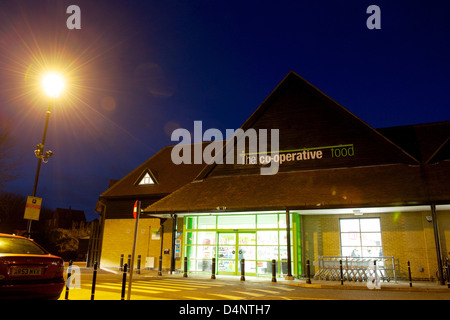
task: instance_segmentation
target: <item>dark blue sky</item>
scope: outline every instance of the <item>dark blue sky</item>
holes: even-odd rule
[[[172,144],[169,134],[177,127],[192,129],[194,120],[203,120],[203,128],[236,129],[242,124],[291,70],[297,73],[374,128],[450,120],[449,90],[450,58],[450,3],[446,1],[349,0],[345,1],[200,1],[28,0],[1,0],[0,8],[0,123],[8,122],[13,132],[19,165],[18,178],[7,185],[6,190],[29,196],[32,192],[37,160],[32,152],[41,140],[48,100],[36,88],[40,71],[57,64],[68,76],[67,92],[56,101],[51,115],[46,147],[56,154],[42,167],[37,195],[45,199],[43,204],[51,208],[71,206],[85,211],[88,219],[95,218],[94,207],[99,195],[107,189],[109,179],[120,179],[164,146]],[[381,30],[370,30],[366,27],[367,7],[374,4],[381,8]],[[81,30],[68,30],[66,8],[74,3],[81,8]]]

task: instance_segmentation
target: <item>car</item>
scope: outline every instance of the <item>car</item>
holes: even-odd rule
[[[51,254],[41,246],[32,240],[24,237],[13,235],[0,233],[0,299],[18,299],[22,298],[35,299],[58,299],[65,285],[64,276],[64,262],[62,258]]]

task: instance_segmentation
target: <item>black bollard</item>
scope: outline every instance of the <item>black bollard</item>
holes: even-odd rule
[[[71,279],[69,278],[71,278],[72,264],[72,260],[69,261],[68,273],[67,278],[66,285],[65,300],[67,300],[69,296],[69,288]]]
[[[94,300],[95,293],[95,289],[97,273],[97,269],[98,265],[96,261],[94,264],[93,278],[92,282],[91,299],[92,300]]]
[[[215,271],[216,267],[215,268],[216,262],[216,261],[214,257],[212,259],[211,277],[211,279],[216,279],[215,275]]]
[[[137,263],[137,267],[136,274],[140,274],[141,260],[141,255],[138,255]]]
[[[408,268],[409,282],[409,286],[412,287],[412,281],[411,274],[410,261],[407,262]]]
[[[159,265],[158,272],[158,276],[162,276],[162,256],[159,256]]]
[[[121,254],[120,261],[120,266],[119,271],[123,271],[124,254]]]
[[[188,262],[188,258],[186,257],[184,257],[184,272],[183,277],[188,277],[187,272],[188,266],[187,268]]]
[[[240,280],[243,281],[245,281],[245,259],[242,258],[240,263],[241,269],[241,276]]]
[[[121,296],[121,300],[124,300],[125,294],[126,281],[127,271],[127,266],[129,265],[125,264],[124,267],[123,273],[122,286]]]
[[[276,261],[274,258],[272,261],[272,278],[271,282],[277,282],[276,277]]]
[[[345,284],[342,282],[344,282],[343,275],[343,269],[342,260],[340,260],[340,277],[341,285]]]
[[[307,277],[306,282],[307,284],[311,284],[310,273],[310,262],[311,261],[307,260],[306,265]]]

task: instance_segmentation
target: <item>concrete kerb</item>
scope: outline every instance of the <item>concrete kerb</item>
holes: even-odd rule
[[[311,279],[312,284],[307,284],[305,279],[286,280],[283,278],[277,278],[277,282],[271,282],[271,277],[251,276],[245,275],[245,282],[253,282],[266,283],[269,285],[286,285],[307,288],[346,290],[371,290],[394,291],[421,292],[450,292],[450,288],[446,285],[441,285],[436,282],[430,281],[413,281],[410,288],[409,281],[385,282],[380,283],[381,289],[369,289],[366,282],[353,282],[345,281],[343,285],[338,281],[315,280]],[[211,274],[203,274],[189,273],[187,278],[183,278],[183,272],[178,270],[171,274],[167,271],[163,271],[163,275],[159,276],[157,270],[151,270],[141,269],[140,274],[133,272],[133,279],[152,278],[156,279],[161,278],[191,279],[217,281],[217,280],[228,281],[240,281],[240,276],[216,275],[216,279],[211,279]],[[123,274],[118,268],[99,268],[97,272],[104,274]],[[80,268],[80,272],[84,274],[93,273],[93,268],[82,266],[78,264]]]

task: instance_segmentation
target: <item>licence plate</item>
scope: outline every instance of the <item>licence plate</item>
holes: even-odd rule
[[[22,267],[13,267],[11,270],[11,275],[14,276],[25,276],[23,275],[30,276],[37,276],[41,275],[41,272],[42,268],[37,268],[39,267],[34,268]]]

